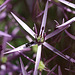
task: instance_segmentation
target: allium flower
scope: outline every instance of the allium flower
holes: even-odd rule
[[[14,52],[23,50],[25,47],[25,49],[32,46],[37,44],[38,46],[36,57],[35,66],[34,70],[33,75],[37,75],[38,73],[38,68],[40,61],[41,57],[42,45],[43,45],[48,48],[48,49],[52,51],[56,54],[68,61],[71,61],[69,62],[75,63],[75,61],[72,57],[71,59],[68,55],[65,55],[61,52],[46,42],[46,40],[56,35],[68,27],[69,24],[75,21],[75,17],[62,24],[56,27],[59,29],[57,29],[53,32],[47,35],[46,36],[44,31],[45,31],[47,17],[48,7],[48,0],[47,0],[44,13],[41,26],[40,29],[39,36],[37,36],[37,34],[33,31],[32,30],[29,26],[28,28],[28,25],[27,25],[20,19],[12,12],[11,13],[12,15],[23,28],[32,36],[35,40],[34,40],[31,42],[30,43],[24,44],[16,48],[15,48],[10,51],[3,53],[5,54]],[[23,75],[27,74],[26,73],[25,71],[24,73],[24,69],[23,64],[21,58],[20,59],[21,64]],[[54,71],[54,68],[53,69]]]

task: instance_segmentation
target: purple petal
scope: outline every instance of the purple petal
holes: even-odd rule
[[[71,61],[73,63],[75,63],[75,59],[74,59],[67,55],[65,55],[61,52],[57,50],[57,49],[45,42],[44,41],[43,45],[52,51],[56,54],[60,56],[66,60]]]
[[[3,57],[3,54],[6,48],[6,43],[8,39],[5,35],[3,38],[2,49],[3,49],[1,54],[2,54]],[[7,35],[8,31],[7,26],[5,26],[5,32]]]
[[[36,16],[36,18],[40,17],[44,12],[46,10],[43,11]],[[51,4],[47,7],[49,8],[53,6],[53,4]]]
[[[54,56],[45,62],[45,64],[47,64],[59,55],[56,55]],[[67,51],[66,50],[69,48],[71,47],[69,47],[65,49],[61,52]]]
[[[14,30],[12,31],[12,35],[15,36],[19,31],[20,30],[19,27],[18,27],[14,28]]]
[[[58,29],[49,34],[45,37],[45,41],[46,40],[56,35],[68,27],[69,26],[66,26],[61,29]]]
[[[66,30],[65,29],[65,33],[71,38],[75,40],[75,36],[74,36],[71,34]],[[64,24],[64,20],[63,18],[63,22]],[[69,26],[70,26],[70,25],[69,24]]]
[[[28,75],[24,67],[24,65],[21,58],[20,57],[20,61],[22,72],[23,75]]]
[[[75,21],[75,17],[73,17],[73,18],[62,24],[56,27],[56,28],[60,28],[64,26],[66,26],[70,24]]]
[[[10,37],[12,36],[4,32],[0,31],[0,36],[3,36]]]
[[[60,2],[66,5],[75,9],[75,4],[72,3],[65,0],[57,0]]]
[[[26,35],[26,39],[30,42],[32,42],[33,41],[31,37],[28,35]]]
[[[33,34],[36,34],[32,31],[33,30],[29,28],[28,25],[27,25],[20,19],[13,13],[11,11],[11,13],[13,16],[22,27],[32,36],[35,37],[35,35]]]
[[[58,75],[62,75],[61,69],[59,65],[58,68]]]
[[[6,54],[18,51],[25,50],[27,51],[29,48],[25,48],[26,44],[24,44],[20,46],[9,51],[4,53],[5,54]]]
[[[44,41],[43,45],[52,51],[56,54],[67,60],[68,60],[63,53],[62,53],[56,49],[52,46],[45,42]]]
[[[6,5],[4,6],[1,8],[0,7],[0,12],[6,8]]]
[[[20,51],[17,51],[30,61],[34,63],[35,63],[34,60],[33,60],[24,54]],[[14,49],[16,48],[7,42],[8,45]],[[28,52],[28,49],[27,50]],[[16,55],[17,55],[17,54],[16,53]]]
[[[75,63],[75,59],[74,59],[67,55],[65,55],[67,59],[68,58],[72,63]]]
[[[0,9],[5,6],[6,6],[6,4],[11,0],[6,0],[0,7]]]
[[[65,31],[65,32],[68,36],[74,40],[75,40],[75,36],[71,34],[66,30]]]
[[[5,18],[7,14],[6,14],[5,10],[4,12],[0,13],[0,20]]]
[[[55,65],[50,71],[48,75],[51,75],[54,70],[56,69],[57,65]]]
[[[64,69],[70,72],[75,73],[75,69],[74,71],[67,68]]]
[[[47,17],[48,7],[48,0],[45,7],[45,9],[43,17],[41,26],[40,30],[40,34],[39,34],[40,36],[42,31],[42,37],[45,29]],[[43,30],[41,29],[44,28]]]
[[[35,67],[33,75],[37,75],[37,72],[40,60],[41,56],[41,49],[42,45],[39,45],[38,47],[36,59]]]

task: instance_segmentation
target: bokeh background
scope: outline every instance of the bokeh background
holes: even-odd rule
[[[28,35],[34,40],[24,29],[20,26],[12,16],[10,13],[12,11],[21,19],[22,19],[32,30],[34,26],[34,22],[36,24],[38,32],[39,33],[40,28],[42,20],[43,13],[41,16],[37,16],[43,11],[44,11],[45,6],[46,2],[46,0],[10,0],[10,1],[7,5],[7,6],[4,10],[0,12],[0,31],[5,31],[3,32],[8,31],[5,33],[7,33],[13,36],[13,37],[8,40],[9,43],[15,47],[17,47],[28,42],[29,42],[26,38],[25,36]],[[54,31],[55,29],[56,31],[56,24],[54,20],[58,21],[60,25],[61,24],[62,24],[63,17],[64,18],[66,22],[69,18],[70,19],[75,16],[75,14],[68,12],[67,11],[63,9],[59,6],[57,5],[60,4],[62,6],[64,6],[68,8],[69,7],[62,4],[57,0],[53,0],[53,2],[49,2],[49,5],[50,7],[48,11],[48,15],[47,20],[45,32],[47,32],[47,34],[48,34]],[[75,58],[75,40],[71,39],[63,30],[62,32],[55,36],[47,40],[47,42],[53,46],[60,51],[61,51],[67,48],[67,50],[63,53],[70,56],[74,58]],[[75,64],[69,62],[58,56],[57,57],[47,64],[46,65],[47,68],[52,69],[53,66],[57,64],[58,65],[60,65],[62,73],[62,75],[75,75],[75,68]],[[52,57],[56,55],[56,54],[52,52],[43,46],[42,53],[42,58],[41,58],[44,63]],[[13,59],[8,59],[10,63],[11,62],[13,64],[20,66],[19,61],[19,56],[21,56],[25,66],[26,64],[30,61],[25,58],[22,56],[20,55],[15,57],[11,58]],[[66,30],[70,33],[74,35],[75,35],[75,22],[73,22],[69,28]],[[32,58],[32,57],[34,53],[32,50],[30,51],[24,52],[25,54],[31,58]],[[13,31],[15,28],[19,28],[19,29],[16,35],[14,35]],[[3,43],[3,41],[4,37],[0,37],[0,45],[4,44]],[[19,75],[19,72],[14,70],[13,75]],[[28,70],[32,69],[33,67],[34,69],[34,64],[31,64]],[[75,3],[75,0],[66,0],[73,3]],[[43,75],[47,75],[47,72],[43,71],[42,74]],[[67,68],[68,68],[72,70],[72,71],[68,71],[64,69]],[[57,74],[58,69],[56,68],[54,72]],[[1,0],[0,0],[0,4],[1,4],[5,1]],[[8,48],[12,48],[10,47],[6,44],[6,48],[4,49]],[[73,12],[75,10],[71,8],[70,8]],[[66,14],[67,18],[66,20],[65,16]],[[50,30],[52,31],[47,31]],[[1,62],[0,64],[2,64]],[[73,70],[74,72],[72,72]]]

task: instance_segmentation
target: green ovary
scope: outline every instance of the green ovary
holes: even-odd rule
[[[44,63],[42,62],[44,61],[40,61],[39,65],[38,70],[42,71],[45,67]]]

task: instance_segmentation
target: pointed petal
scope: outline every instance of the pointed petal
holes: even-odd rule
[[[73,18],[62,24],[56,27],[56,28],[60,28],[64,26],[68,26],[70,24],[75,21],[75,17],[73,17]]]
[[[37,75],[37,72],[40,60],[41,56],[41,49],[42,45],[39,45],[38,47],[36,59],[35,67],[33,75]]]
[[[45,10],[43,11],[36,16],[36,18],[40,17],[42,14],[43,16],[43,14]],[[52,2],[48,7],[49,8],[53,6]]]
[[[57,0],[60,2],[66,5],[75,9],[75,4],[72,3],[65,0]]]
[[[6,54],[18,51],[25,50],[29,50],[29,48],[25,48],[26,44],[24,44],[20,46],[9,51],[4,53],[5,54]]]
[[[45,41],[46,40],[56,35],[61,32],[69,26],[66,26],[61,29],[58,29],[52,32],[45,37]]]
[[[75,63],[75,59],[74,59],[67,55],[65,55],[67,59],[68,58],[72,63]]]
[[[3,36],[10,37],[12,36],[4,32],[0,31],[0,36]]]
[[[70,72],[75,73],[75,70],[71,70],[71,69],[66,68],[64,69]]]
[[[59,55],[56,55],[54,56],[45,62],[45,64],[47,64]],[[69,48],[71,47],[69,47],[65,48],[67,49],[62,50],[63,53],[65,51]]]
[[[68,36],[74,40],[75,40],[75,36],[71,34],[66,30],[65,31],[65,32]],[[63,21],[62,23],[64,23],[64,18]],[[70,26],[70,25],[69,24],[69,26]]]
[[[6,8],[6,5],[4,6],[1,8],[0,7],[0,12]]]
[[[42,32],[42,35],[44,33],[45,27],[46,26],[47,12],[48,12],[48,0],[47,0],[46,6],[45,7],[44,15],[43,15],[42,24],[41,23],[40,34],[39,35],[41,34],[41,32]],[[43,32],[42,32],[42,29],[43,29]],[[43,29],[44,28],[44,29]],[[43,36],[43,35],[42,36]]]
[[[13,16],[22,27],[32,36],[35,37],[34,34],[36,34],[32,31],[33,30],[29,28],[28,25],[27,25],[20,19],[13,13],[11,11],[11,13]]]
[[[6,42],[8,41],[8,37],[3,36],[5,37],[3,37],[2,49],[3,49],[1,53],[2,56],[5,55],[3,54],[6,48]],[[5,28],[4,32],[7,34],[8,34],[8,30],[6,25]]]
[[[11,0],[6,0],[1,6],[0,4],[0,9],[5,6],[6,6],[6,4]]]
[[[24,67],[24,65],[21,58],[20,57],[20,61],[22,72],[23,75],[28,75]]]
[[[43,45],[52,51],[56,54],[60,56],[66,60],[71,61],[69,62],[75,63],[75,59],[74,59],[67,55],[65,55],[61,52],[57,50],[57,49],[45,42],[44,41]]]
[[[20,29],[18,28],[20,27],[17,27],[13,29],[12,34],[14,36],[18,33]]]
[[[61,69],[59,65],[58,68],[58,75],[62,75]]]
[[[66,30],[65,31],[65,32],[68,36],[74,40],[75,40],[75,36],[71,34]]]
[[[45,42],[44,41],[43,45],[52,51],[56,54],[67,60],[69,59],[67,58],[66,57],[63,53],[62,53],[56,49],[52,46]]]
[[[57,66],[56,64],[50,71],[48,75],[51,75],[56,68]]]

